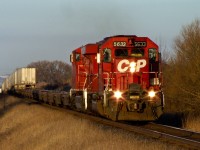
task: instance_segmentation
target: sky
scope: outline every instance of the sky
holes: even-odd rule
[[[200,0],[0,0],[0,75],[10,74],[17,68],[26,67],[29,63],[45,60],[53,61],[58,60],[66,62],[70,64],[69,60],[69,56],[74,49],[86,44],[98,42],[108,36],[117,35],[126,35],[124,34],[149,37],[158,44],[161,43],[167,47],[167,49],[173,51],[173,41],[180,33],[183,27],[191,23],[196,19],[200,19]]]

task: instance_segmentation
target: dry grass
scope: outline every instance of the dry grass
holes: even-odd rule
[[[200,116],[195,116],[189,115],[186,120],[185,127],[184,128],[197,132],[200,132]]]
[[[141,136],[118,129],[97,124],[68,114],[64,111],[57,110],[39,105],[29,105],[22,103],[21,104],[19,99],[11,97],[6,98],[6,111],[3,110],[3,104],[1,99],[0,102],[0,110],[1,114],[0,119],[0,149],[5,150],[30,150],[34,149],[39,150],[71,149],[76,150],[82,149],[87,150],[94,150],[92,149],[101,150],[119,150],[123,149],[130,150],[161,150],[159,149],[165,150],[169,149],[171,150],[184,149],[179,147],[175,147],[165,143],[162,143],[152,139],[145,138]]]

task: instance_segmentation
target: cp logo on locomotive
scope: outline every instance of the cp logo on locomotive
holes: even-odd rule
[[[129,66],[131,65],[129,64],[134,63],[129,61],[130,60],[124,59],[122,60],[118,63],[117,68],[119,72],[125,72],[132,67]],[[140,70],[140,68],[142,68],[146,66],[146,64],[147,64],[145,59],[139,59],[141,60],[137,60],[135,67],[135,72],[139,72]]]

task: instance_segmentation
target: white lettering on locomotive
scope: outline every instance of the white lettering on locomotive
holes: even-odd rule
[[[126,42],[118,42],[114,41],[113,46],[118,47],[126,47]]]
[[[133,62],[128,61],[130,60],[124,59],[122,60],[118,63],[117,68],[119,72],[125,72],[132,67],[129,65]],[[146,65],[147,64],[145,59],[139,59],[141,60],[137,60],[136,65],[135,72],[139,72],[141,68],[145,67]]]
[[[134,46],[137,47],[145,47],[146,46],[146,42],[134,42]]]

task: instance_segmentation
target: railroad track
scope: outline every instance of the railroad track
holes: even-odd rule
[[[163,125],[159,124],[152,123],[148,123],[148,124],[141,126],[144,128],[148,130],[156,131],[158,134],[159,135],[160,133],[160,137],[157,137],[161,140],[176,144],[192,149],[200,149],[200,134],[199,132],[195,132],[183,129],[170,126]]]
[[[109,126],[115,127],[117,128],[124,129],[124,130],[140,134],[146,136],[156,139],[166,142],[174,144],[185,147],[191,149],[200,149],[200,133],[187,130],[179,128],[169,126],[158,124],[152,123],[148,123],[140,125],[136,125],[132,122],[116,122],[103,118],[86,114],[67,109],[51,106],[53,109],[57,109],[59,110],[61,109],[73,115],[99,123]],[[38,103],[33,100],[31,102],[26,100],[24,101],[29,104],[34,103]],[[42,105],[46,105],[48,104],[44,104]]]

